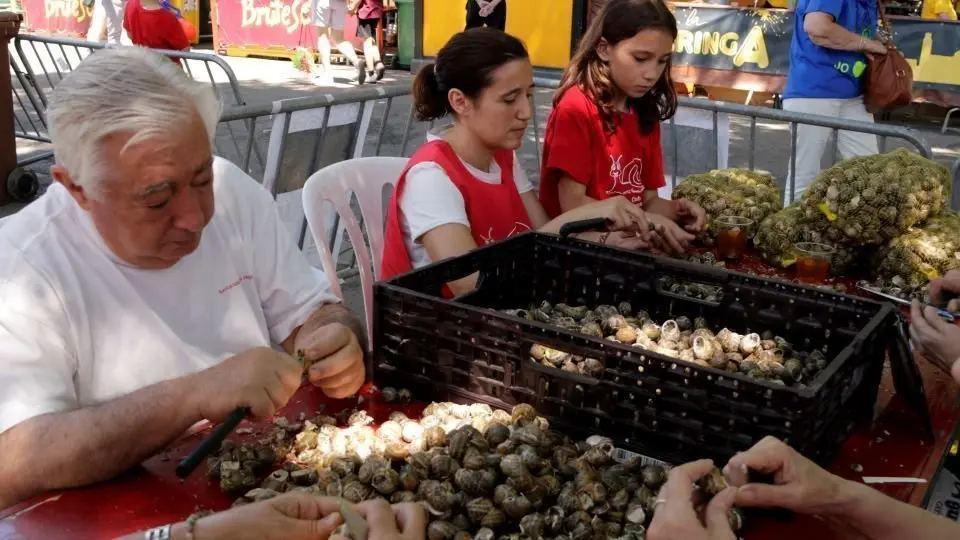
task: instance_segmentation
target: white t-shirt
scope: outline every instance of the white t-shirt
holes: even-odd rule
[[[139,269],[119,260],[107,247],[88,216],[61,185],[54,183],[44,195],[0,226],[0,432],[36,415],[90,406],[124,395],[151,384],[200,371],[247,349],[281,342],[322,304],[338,302],[325,279],[313,273],[280,220],[273,199],[264,188],[230,162],[217,158],[214,163],[215,214],[204,230],[198,249],[164,271]]]
[[[435,162],[424,162],[416,165],[407,172],[404,190],[400,197],[401,225],[406,246],[413,269],[428,265],[432,260],[419,239],[427,232],[442,225],[454,223],[470,226],[462,194],[440,165]],[[464,166],[477,180],[491,184],[500,184],[502,180],[500,167],[495,161],[491,162],[490,171],[483,171],[461,160]],[[534,188],[514,153],[514,182],[520,194],[531,192]],[[427,143],[441,138],[442,132],[427,134]]]

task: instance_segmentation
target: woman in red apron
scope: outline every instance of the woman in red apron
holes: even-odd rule
[[[532,65],[521,41],[496,29],[476,28],[457,34],[439,51],[435,64],[425,66],[415,78],[413,92],[416,118],[428,122],[451,114],[455,123],[441,134],[428,135],[428,141],[412,156],[393,193],[387,218],[381,279],[387,279],[437,260],[462,255],[475,248],[530,229],[556,233],[567,222],[600,217],[611,219],[613,232],[582,234],[584,239],[641,249],[648,248],[651,237],[644,211],[621,196],[594,202],[550,220],[539,202],[532,185],[517,162],[514,150],[520,147],[533,110],[529,99],[533,88]],[[459,294],[474,289],[476,276],[450,283],[446,294]]]
[[[670,60],[677,29],[675,18],[661,0],[609,0],[600,13],[593,19],[561,81],[547,125],[543,154],[540,197],[544,207],[551,216],[612,196],[622,196],[643,207],[651,221],[664,227],[662,249],[675,253],[683,251],[705,225],[706,215],[700,206],[688,200],[663,200],[658,195],[658,189],[665,186],[663,159],[660,138],[660,123],[674,115],[677,105],[676,93],[670,78]]]

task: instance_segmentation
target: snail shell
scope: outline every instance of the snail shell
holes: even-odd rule
[[[676,342],[680,339],[680,333],[681,331],[676,320],[667,320],[662,325],[660,329],[661,345],[664,340]]]
[[[725,352],[730,353],[739,353],[742,339],[742,336],[724,327],[717,335],[717,339],[721,344]]]
[[[679,351],[678,356],[679,359],[688,362],[695,363],[696,359],[693,349],[688,349],[681,351]]]
[[[661,332],[661,328],[657,324],[650,320],[646,320],[642,325],[641,330],[643,334],[647,336],[651,340],[656,340],[660,338]]]
[[[467,446],[470,441],[470,434],[461,429],[459,429],[450,433],[448,439],[448,447],[450,456],[456,459],[461,459],[466,451]]]
[[[625,344],[632,344],[637,341],[638,333],[634,327],[628,325],[624,326],[617,330],[615,336],[618,341]]]
[[[479,472],[472,470],[463,468],[456,471],[454,475],[454,484],[462,491],[470,495],[478,496],[481,492],[479,488]]]
[[[586,358],[581,365],[581,368],[584,374],[593,377],[597,377],[601,375],[604,371],[604,367],[602,363],[598,360],[593,358]]]
[[[343,490],[342,497],[347,500],[353,503],[359,503],[369,498],[372,494],[371,488],[358,481],[352,481],[343,486]]]
[[[453,477],[456,472],[459,468],[457,461],[450,456],[439,454],[433,456],[430,461],[430,466],[431,476],[438,479],[447,479]]]
[[[504,410],[497,409],[492,412],[493,414],[490,422],[495,422],[503,424],[508,425],[512,423],[512,418],[511,414]]]
[[[711,472],[697,481],[697,485],[701,491],[709,497],[713,497],[726,489],[729,485],[720,469],[714,468]]]
[[[529,473],[526,466],[524,465],[522,457],[517,454],[508,454],[503,457],[500,464],[500,469],[503,474],[511,478],[524,475]]]
[[[495,540],[496,537],[494,532],[491,528],[485,527],[481,527],[476,533],[473,538],[473,540]]]
[[[610,315],[603,320],[602,327],[603,330],[606,335],[615,334],[621,328],[628,326],[624,317],[620,315]]]
[[[647,514],[641,502],[637,501],[629,504],[625,513],[625,520],[630,523],[638,524],[642,524],[646,522]]]
[[[734,507],[728,511],[728,521],[731,528],[734,532],[737,532],[743,528],[743,523],[744,521],[742,513],[739,509]]]
[[[693,322],[693,326],[695,330],[706,329],[709,327],[707,320],[703,317],[696,317]]]
[[[427,449],[444,446],[447,444],[447,435],[443,428],[439,426],[431,426],[424,430],[423,436],[424,448]]]
[[[498,422],[494,422],[489,424],[485,432],[485,437],[490,445],[495,446],[507,440],[511,435],[510,430],[505,424]]]
[[[789,358],[784,363],[784,375],[793,381],[799,381],[802,376],[802,362],[796,358]]]
[[[411,454],[408,460],[412,468],[422,480],[429,476],[431,461],[430,455],[424,452],[416,452],[418,453]]]
[[[712,341],[702,336],[698,336],[693,339],[693,350],[695,358],[702,360],[706,360],[711,359],[714,355],[714,346]]]
[[[469,501],[466,506],[467,515],[473,522],[479,524],[488,513],[496,509],[496,507],[491,499],[481,498],[476,498]]]
[[[714,351],[714,355],[708,360],[709,365],[714,368],[719,369],[726,369],[728,362],[726,353],[723,352],[721,348],[715,347]]]
[[[419,423],[412,421],[406,421],[401,424],[402,432],[402,438],[407,442],[412,442],[421,438],[424,433],[424,428]]]
[[[319,477],[318,472],[314,469],[300,469],[290,473],[290,481],[299,486],[311,486],[317,484]]]
[[[604,337],[602,328],[600,324],[592,321],[588,321],[581,325],[579,331],[584,334],[589,336],[600,337]]]
[[[503,525],[506,521],[506,517],[503,511],[495,508],[487,513],[480,521],[481,530],[486,529],[488,530],[497,528]]]
[[[367,484],[371,483],[374,474],[381,469],[390,466],[385,460],[378,458],[369,458],[360,467],[357,473],[358,479],[362,482]]]
[[[526,403],[515,405],[511,412],[511,416],[512,422],[521,426],[525,425],[534,421],[538,417],[536,410],[530,405]]]
[[[644,486],[648,487],[651,490],[658,490],[666,480],[666,472],[664,468],[658,465],[646,465],[641,471],[641,476]]]
[[[743,354],[748,355],[753,354],[760,346],[761,341],[759,335],[755,333],[744,335],[740,343],[740,349]]]
[[[518,445],[516,442],[508,439],[496,446],[496,453],[505,456],[510,454],[515,451],[515,450]]]
[[[533,539],[541,538],[547,525],[544,516],[535,512],[524,516],[520,519],[520,529],[523,534]]]
[[[393,403],[397,401],[398,393],[396,388],[390,387],[384,387],[381,391],[381,396],[383,400],[387,403]]]
[[[366,411],[362,410],[358,410],[349,416],[346,422],[348,426],[365,426],[370,424],[374,422],[374,420]]]
[[[400,441],[402,437],[402,428],[399,422],[388,420],[381,424],[377,431],[377,435],[381,438],[387,441]]]
[[[539,446],[541,438],[543,434],[536,424],[528,424],[528,425],[516,428],[510,433],[510,439],[520,444],[524,445]]]
[[[771,351],[777,349],[777,342],[772,339],[765,339],[761,341],[760,346],[763,350],[767,351]]]
[[[529,492],[536,487],[535,478],[532,474],[526,473],[522,475],[512,477],[507,480],[507,484],[516,488],[518,492],[525,493]]]
[[[384,495],[389,495],[395,492],[398,488],[400,484],[399,474],[389,467],[379,469],[373,476],[371,482],[371,486],[378,492]]]
[[[530,513],[532,506],[530,501],[523,494],[515,496],[509,496],[503,501],[502,508],[506,515],[513,519],[519,519]]]
[[[352,474],[356,471],[356,464],[352,459],[344,458],[335,458],[330,464],[328,468],[342,477]]]
[[[494,492],[494,496],[493,500],[496,505],[502,507],[505,500],[510,497],[515,497],[519,494],[516,489],[508,485],[503,484],[496,486]]]
[[[471,523],[469,518],[464,514],[461,513],[454,516],[450,521],[459,531],[463,532],[470,528]],[[468,533],[466,538],[472,538],[472,536]]]
[[[420,476],[415,472],[411,466],[407,465],[401,471],[398,476],[400,488],[405,491],[416,491],[420,483]]]
[[[454,536],[453,540],[472,540],[473,536],[471,533],[466,530],[459,530]],[[458,516],[455,516],[455,520]]]
[[[479,470],[486,467],[486,458],[477,449],[470,447],[464,455],[461,461],[463,467],[470,469]]]
[[[435,484],[430,484],[424,489],[423,497],[427,504],[429,511],[436,515],[441,515],[447,512],[454,506],[457,498],[453,492],[442,484],[437,483]],[[421,483],[422,486],[427,483]]]
[[[409,446],[401,442],[391,442],[387,444],[383,450],[383,453],[386,458],[393,460],[401,461],[409,457],[410,447],[416,445],[416,441]]]
[[[406,414],[401,411],[394,411],[389,414],[388,419],[389,421],[393,421],[399,423],[409,419]],[[427,415],[426,411],[423,415]]]
[[[681,332],[688,331],[693,329],[693,324],[689,317],[685,316],[678,316],[675,320],[679,329]]]
[[[539,484],[543,489],[547,497],[556,497],[560,491],[561,487],[560,480],[555,476],[551,474],[547,474],[536,479]]]
[[[494,470],[490,469],[484,469],[486,470],[480,471],[478,485],[478,489],[482,495],[487,495],[493,493],[498,481],[498,475]]]
[[[633,311],[631,304],[628,302],[624,301],[617,304],[617,310],[622,316],[627,317],[631,315]]]
[[[458,529],[450,522],[441,520],[431,521],[427,528],[427,535],[428,540],[452,540],[458,531]]]

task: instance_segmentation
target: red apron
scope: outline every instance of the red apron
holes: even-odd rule
[[[386,280],[409,271],[413,269],[401,226],[399,201],[404,188],[407,172],[417,164],[427,162],[437,163],[462,193],[472,236],[479,247],[531,229],[530,221],[514,180],[514,155],[512,151],[504,150],[494,153],[494,158],[502,171],[501,184],[492,184],[476,179],[467,169],[447,142],[439,140],[426,143],[411,157],[392,194],[385,227],[385,236],[380,279]],[[445,285],[443,292],[445,297],[453,296]]]

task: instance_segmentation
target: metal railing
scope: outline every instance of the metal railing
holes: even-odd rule
[[[740,165],[752,170],[757,168],[757,131],[759,122],[786,124],[789,131],[789,155],[782,163],[788,165],[786,173],[782,175],[773,170],[780,186],[791,203],[794,198],[798,126],[805,125],[822,127],[832,130],[831,166],[839,161],[838,136],[839,131],[858,132],[878,136],[880,152],[886,152],[891,139],[900,141],[926,158],[933,158],[932,149],[919,133],[909,128],[829,117],[775,109],[742,105],[699,98],[679,97],[679,110],[687,109],[708,113],[712,119],[713,143],[712,154],[715,158],[713,168],[725,168],[728,164],[721,164],[718,157],[724,154],[720,147],[723,134],[719,126],[723,119],[733,117],[746,118],[749,123],[746,127],[748,131],[749,147],[746,163]],[[667,122],[669,133],[664,135],[665,141],[670,143],[671,148],[666,152],[670,155],[671,187],[675,187],[678,178],[682,179],[680,154],[682,149],[676,115]],[[554,80],[537,78],[535,82],[538,87],[555,89],[558,83]],[[538,135],[538,150],[541,141]]]
[[[277,198],[282,213],[289,216],[288,224],[309,255],[310,239],[306,237],[298,191],[310,175],[333,162],[364,156],[410,156],[419,146],[435,123],[415,121],[409,84],[384,86],[369,86],[338,92],[228,108],[223,113],[215,142],[218,154],[236,163],[266,186]],[[879,136],[884,149],[893,145],[905,146],[928,158],[932,157],[932,150],[917,133],[907,128],[878,124],[848,122],[832,118],[703,100],[682,98],[678,115],[664,124],[665,169],[673,186],[686,175],[729,166],[768,170],[776,175],[781,188],[794,185],[789,165],[796,160],[797,127],[801,125],[822,126],[836,133],[841,130],[861,131]],[[521,163],[535,185],[540,172],[541,130],[550,112],[553,81],[538,81],[539,89],[535,92],[534,113],[523,146],[517,151]],[[683,129],[700,130],[705,146],[690,148],[689,135]],[[342,255],[339,262],[342,279],[354,271],[351,260],[344,263]],[[330,243],[335,253],[350,253],[338,236]],[[243,129],[225,130],[232,123],[242,123]],[[749,141],[748,145],[731,145],[729,141]],[[683,116],[700,115],[692,121]]]
[[[15,133],[16,137],[43,142],[49,142],[44,113],[50,93],[56,85],[84,59],[98,50],[118,46],[110,44],[63,37],[52,37],[29,34],[19,34],[9,45],[13,94]],[[209,83],[223,103],[229,106],[241,106],[245,104],[239,83],[231,67],[220,56],[196,52],[163,50],[159,51],[170,58],[178,59],[186,72],[192,79]]]

